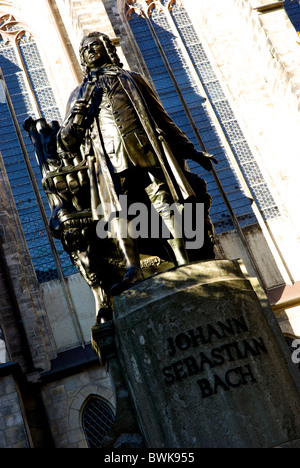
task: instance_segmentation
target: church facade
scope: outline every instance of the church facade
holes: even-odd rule
[[[90,290],[58,242],[50,237],[47,226],[49,207],[41,186],[41,175],[31,142],[22,125],[27,116],[62,122],[69,94],[83,79],[78,50],[83,36],[93,31],[101,31],[113,39],[124,67],[143,74],[155,89],[167,112],[199,150],[206,150],[219,160],[214,172],[207,173],[194,163],[189,163],[191,169],[205,179],[212,201],[210,215],[216,231],[216,258],[242,259],[249,274],[257,277],[266,294],[292,353],[295,342],[300,336],[300,235],[299,198],[300,146],[298,142],[298,130],[300,126],[300,6],[298,0],[107,0],[0,0],[0,374],[0,448],[99,448],[115,419],[116,409],[114,389],[106,370],[91,347],[91,328],[95,322],[94,300]]]

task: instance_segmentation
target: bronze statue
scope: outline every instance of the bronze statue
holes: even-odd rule
[[[209,217],[210,199],[204,180],[188,170],[185,160],[192,159],[209,171],[212,167],[212,161],[217,162],[213,156],[196,150],[194,146],[174,123],[165,111],[156,95],[141,75],[124,70],[111,40],[105,34],[94,32],[83,38],[80,47],[80,53],[84,74],[83,82],[74,90],[69,99],[65,119],[60,128],[53,122],[49,125],[42,119],[34,122],[31,118],[25,121],[24,127],[28,130],[41,163],[44,189],[47,193],[52,212],[49,224],[52,234],[61,240],[65,249],[94,292],[98,322],[111,320],[112,296],[119,294],[144,278],[140,261],[140,254],[156,255],[171,261],[176,267],[195,260],[214,258],[213,227]],[[138,202],[159,214],[162,223],[169,231],[169,239],[163,240],[151,239],[151,234],[145,239],[136,239],[130,230],[130,218],[122,203],[125,198],[128,207]],[[188,201],[195,207],[197,202],[204,203],[205,240],[202,249],[187,251],[184,236],[176,230],[177,216]],[[96,226],[102,221],[101,232],[109,231],[110,235],[100,236]]]

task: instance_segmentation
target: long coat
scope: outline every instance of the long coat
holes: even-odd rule
[[[135,110],[159,163],[163,170],[172,195],[175,202],[182,202],[195,195],[183,172],[184,160],[193,158],[198,153],[193,145],[185,135],[175,124],[166,112],[156,95],[143,77],[139,74],[113,66],[103,71],[104,75],[117,77],[132,106]],[[106,185],[105,190],[111,194],[110,198],[118,202],[112,180],[111,168],[106,164],[105,151],[101,144],[101,137],[95,117],[90,129],[93,136],[92,145],[100,165],[96,170],[102,174],[101,183]],[[70,124],[72,120],[72,109],[77,100],[84,96],[88,85],[88,80],[86,77],[82,84],[73,91],[68,102],[67,117],[61,128],[59,139],[66,150],[74,151],[74,146],[64,134],[70,134]]]

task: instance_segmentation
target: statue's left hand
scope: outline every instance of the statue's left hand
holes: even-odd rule
[[[50,231],[53,237],[57,239],[60,239],[61,236],[60,223],[56,213],[52,213],[52,214],[49,220],[49,225]]]
[[[205,170],[210,171],[211,171],[212,167],[212,162],[214,162],[216,164],[218,164],[218,162],[216,158],[212,155],[206,152],[197,152],[190,158],[194,161],[200,164]]]

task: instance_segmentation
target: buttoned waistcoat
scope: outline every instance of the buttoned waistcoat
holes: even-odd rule
[[[103,75],[109,80],[107,90],[101,96],[101,90],[94,92],[91,108],[85,122],[86,127],[89,128],[94,146],[100,145],[99,136],[103,141],[105,150],[112,162],[112,171],[119,172],[127,168],[132,164],[141,167],[155,167],[160,166],[163,170],[174,200],[182,202],[194,194],[182,171],[183,161],[192,157],[196,151],[193,144],[175,124],[166,112],[156,95],[146,81],[140,74],[129,72],[117,67],[112,67]],[[68,143],[68,139],[64,137],[64,130],[72,119],[72,108],[78,99],[83,96],[88,82],[87,77],[80,86],[74,90],[69,99],[67,110],[67,116],[61,128],[60,138],[67,151],[74,152],[76,148]]]

